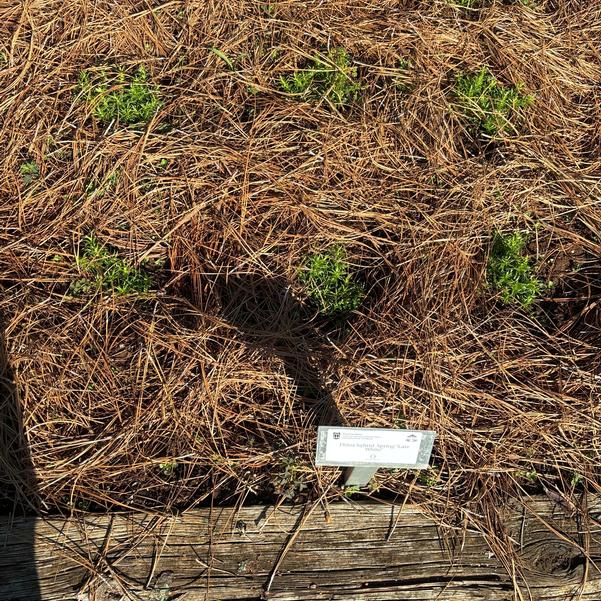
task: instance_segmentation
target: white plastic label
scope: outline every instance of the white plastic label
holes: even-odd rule
[[[329,428],[327,434],[325,454],[325,462],[342,465],[367,464],[381,465],[392,464],[416,464],[422,440],[422,434],[418,432],[409,432],[401,430],[394,430]]]

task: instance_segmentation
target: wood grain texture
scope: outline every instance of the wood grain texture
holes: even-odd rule
[[[413,507],[406,507],[397,521],[399,507],[372,503],[330,505],[328,519],[320,507],[310,514],[279,565],[268,592],[265,588],[287,542],[305,515],[297,508],[250,507],[241,509],[194,510],[177,517],[163,517],[144,514],[114,514],[64,519],[0,521],[0,601],[31,601],[32,570],[28,563],[34,563],[43,601],[115,601],[129,598],[147,601],[166,601],[177,598],[193,601],[256,600],[266,598],[281,601],[320,600],[418,601],[471,600],[514,601],[514,581],[477,531],[446,528],[443,534],[432,520]],[[577,514],[546,498],[534,498],[506,513],[504,523],[523,569],[518,581],[524,599],[549,600],[580,599],[595,601],[601,600],[601,539],[598,521],[601,511],[599,499],[589,500],[589,512]]]

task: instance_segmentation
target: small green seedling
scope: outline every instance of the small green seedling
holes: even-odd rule
[[[299,495],[306,490],[308,486],[305,480],[305,474],[294,457],[288,456],[282,458],[281,463],[282,471],[274,477],[273,485],[275,492],[289,500],[293,500]]]
[[[166,462],[162,462],[159,466],[161,471],[164,476],[168,478],[174,475],[177,468],[177,461],[168,461]]]
[[[304,286],[307,295],[323,315],[330,316],[348,313],[358,308],[364,298],[364,290],[362,285],[354,280],[347,260],[345,248],[337,244],[322,253],[310,255],[305,261],[299,272],[299,279]]]
[[[424,470],[419,472],[418,477],[418,481],[425,486],[430,487],[435,486],[438,482],[438,478],[436,474],[431,470]]]
[[[62,503],[71,508],[74,508],[83,511],[89,510],[91,503],[89,500],[83,499],[76,497],[71,497],[68,495],[62,495],[60,499]]]
[[[151,284],[150,277],[138,268],[132,266],[116,253],[100,243],[95,236],[91,235],[85,238],[82,253],[76,257],[77,268],[84,277],[73,281],[68,291],[74,296],[80,296],[101,291],[110,292],[123,295],[132,294],[140,294],[148,292]]]
[[[22,179],[24,185],[29,185],[39,178],[40,172],[39,167],[35,161],[30,161],[23,163],[20,167],[20,172]]]
[[[86,100],[92,107],[92,114],[99,121],[103,123],[109,123],[116,120],[127,125],[146,123],[150,121],[162,104],[159,99],[159,88],[148,83],[148,73],[142,65],[132,74],[121,68],[115,73],[105,69],[97,73],[82,71],[78,79],[78,96]]]
[[[230,70],[234,70],[235,68],[233,61],[222,51],[214,47],[209,50],[224,62],[226,63]]]
[[[167,258],[165,257],[158,257],[151,262],[152,265],[156,268],[162,269],[165,268],[167,262]],[[142,261],[142,264],[145,264],[145,261]]]
[[[397,66],[397,75],[394,76],[393,80],[395,88],[400,92],[404,93],[409,91],[411,87],[411,77],[410,73],[411,69],[411,64],[409,60],[405,59],[399,59]]]
[[[489,137],[494,137],[501,133],[509,130],[516,131],[515,122],[519,116],[521,110],[532,104],[534,97],[523,93],[523,84],[518,84],[507,87],[502,84],[491,74],[487,68],[483,67],[480,71],[474,74],[457,76],[454,89],[454,93],[459,107],[474,130]]]
[[[328,51],[326,57],[315,56],[307,68],[298,70],[287,76],[280,77],[280,87],[284,92],[296,95],[304,100],[319,101],[324,99],[335,107],[339,108],[347,106],[357,99],[361,86],[357,81],[357,70],[344,48],[335,48]]]
[[[536,483],[538,479],[538,474],[536,470],[532,469],[533,470],[526,470],[528,471],[520,470],[516,472],[516,477],[527,480],[531,483]]]
[[[575,472],[573,472],[570,482],[572,488],[575,488],[583,482],[583,478],[582,474]]]
[[[265,3],[261,5],[261,9],[264,13],[270,17],[274,17],[276,13],[276,5],[273,3]]]
[[[493,236],[493,243],[487,266],[487,280],[490,285],[501,293],[501,299],[505,304],[517,303],[526,308],[532,304],[545,286],[534,274],[528,258],[523,255],[526,244],[526,238],[519,232],[506,235],[496,231]]]
[[[380,484],[374,479],[372,479],[368,484],[368,489],[369,493],[377,493],[380,489]]]
[[[343,493],[345,497],[350,499],[353,495],[361,492],[361,490],[359,486],[345,486],[343,490]]]

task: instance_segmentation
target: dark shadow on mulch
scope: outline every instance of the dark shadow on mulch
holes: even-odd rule
[[[35,558],[34,537],[34,519],[27,517],[36,514],[37,485],[23,424],[19,395],[10,364],[3,324],[0,318],[0,600],[5,601],[41,601]]]
[[[284,277],[266,277],[260,274],[245,274],[229,273],[206,277],[212,282],[207,288],[216,298],[221,316],[239,332],[241,338],[246,344],[281,360],[287,375],[294,384],[299,401],[314,417],[316,423],[324,425],[342,425],[344,421],[333,398],[331,388],[324,376],[325,371],[335,363],[334,347],[331,343],[332,337],[341,337],[340,328],[335,323],[317,319],[313,310],[294,297]]]

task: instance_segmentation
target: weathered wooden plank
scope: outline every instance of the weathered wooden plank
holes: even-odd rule
[[[253,600],[267,598],[279,601],[324,600],[476,600],[507,601],[515,599],[513,580],[478,532],[446,529],[443,535],[432,520],[414,507],[405,508],[397,521],[399,507],[371,503],[330,505],[328,520],[319,508],[309,515],[279,566],[267,593],[265,588],[285,546],[302,519],[302,509],[251,507],[241,509],[199,510],[168,518],[143,514],[118,514],[62,519],[0,521],[0,600],[5,601],[114,601],[130,597],[147,601],[165,601],[180,593],[188,601]],[[524,596],[539,600],[566,599],[577,593],[586,601],[601,599],[601,576],[594,562],[601,557],[601,529],[595,520],[601,511],[598,499],[589,503],[588,524],[584,526],[578,516],[545,498],[534,498],[507,515],[504,523],[513,542],[525,582],[518,577]]]

